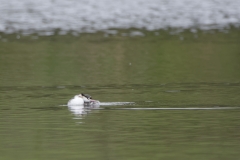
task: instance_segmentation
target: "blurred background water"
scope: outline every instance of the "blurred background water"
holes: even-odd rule
[[[60,34],[65,34],[69,31],[75,31],[77,35],[80,32],[95,32],[100,30],[104,30],[112,28],[120,28],[124,29],[133,28],[152,30],[171,28],[186,29],[190,28],[213,29],[221,29],[228,28],[232,25],[236,27],[240,27],[240,0],[223,0],[219,1],[213,0],[167,0],[169,1],[163,0],[134,0],[130,1],[126,0],[117,0],[113,1],[109,0],[73,0],[69,1],[63,0],[21,0],[23,1],[14,0],[8,1],[0,0],[0,31],[8,33],[12,33],[17,31],[21,31],[26,34],[37,32],[42,35],[52,35],[55,29],[61,30]]]
[[[154,0],[146,1],[139,0],[129,1],[122,0],[114,1],[103,0],[99,1],[65,1],[61,0],[43,1],[4,1],[0,0],[0,136],[0,159],[101,159],[136,159],[140,160],[151,159],[208,159],[215,160],[236,159],[240,157],[239,149],[240,145],[240,96],[240,33],[239,29],[240,15],[240,1],[236,0],[208,1],[183,0],[159,1]],[[94,99],[100,100],[103,104],[98,108],[70,108],[66,106],[68,100],[76,94],[84,92],[92,95]]]

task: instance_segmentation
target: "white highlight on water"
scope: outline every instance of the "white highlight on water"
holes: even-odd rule
[[[126,105],[131,105],[136,103],[133,102],[100,102],[100,106],[113,106]]]
[[[23,31],[22,34],[27,35],[37,32],[42,36],[48,36],[54,34],[54,29],[60,29],[59,34],[65,34],[69,31],[73,31],[72,34],[77,37],[82,32],[93,32],[101,30],[107,30],[111,28],[121,28],[119,29],[134,28],[152,30],[171,28],[196,28],[205,29],[229,27],[229,23],[239,27],[240,25],[240,0],[146,0],[65,0],[0,0],[0,32],[11,33],[19,31]],[[131,36],[144,36],[144,34],[140,32],[132,32]],[[117,31],[112,31],[111,34],[117,33]],[[192,30],[192,32],[196,32],[196,30]]]
[[[191,108],[185,107],[187,108],[115,108],[113,109],[124,110],[220,110],[235,109],[240,109],[240,107],[210,107],[206,108],[202,107],[204,108],[198,107]]]

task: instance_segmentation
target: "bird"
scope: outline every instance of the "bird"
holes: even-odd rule
[[[92,97],[90,95],[81,93],[81,94],[76,95],[71,99],[68,101],[67,105],[70,106],[78,106],[91,105],[95,105],[101,103],[97,100],[92,99]]]

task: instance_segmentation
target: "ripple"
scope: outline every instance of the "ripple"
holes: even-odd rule
[[[118,106],[121,105],[119,106],[124,105],[132,105],[136,103],[134,102],[101,102],[100,105],[103,106]]]
[[[115,108],[113,109],[126,110],[220,110],[235,109],[240,109],[240,107],[212,107],[206,108],[202,107],[198,107],[190,108],[192,107],[188,107],[184,108]]]

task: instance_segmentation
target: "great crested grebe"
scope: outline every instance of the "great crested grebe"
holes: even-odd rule
[[[101,103],[97,100],[92,99],[92,97],[90,95],[81,93],[81,94],[73,96],[75,97],[73,98],[70,100],[69,100],[67,105],[70,106],[77,106],[82,105],[80,106],[87,105],[95,105]]]

